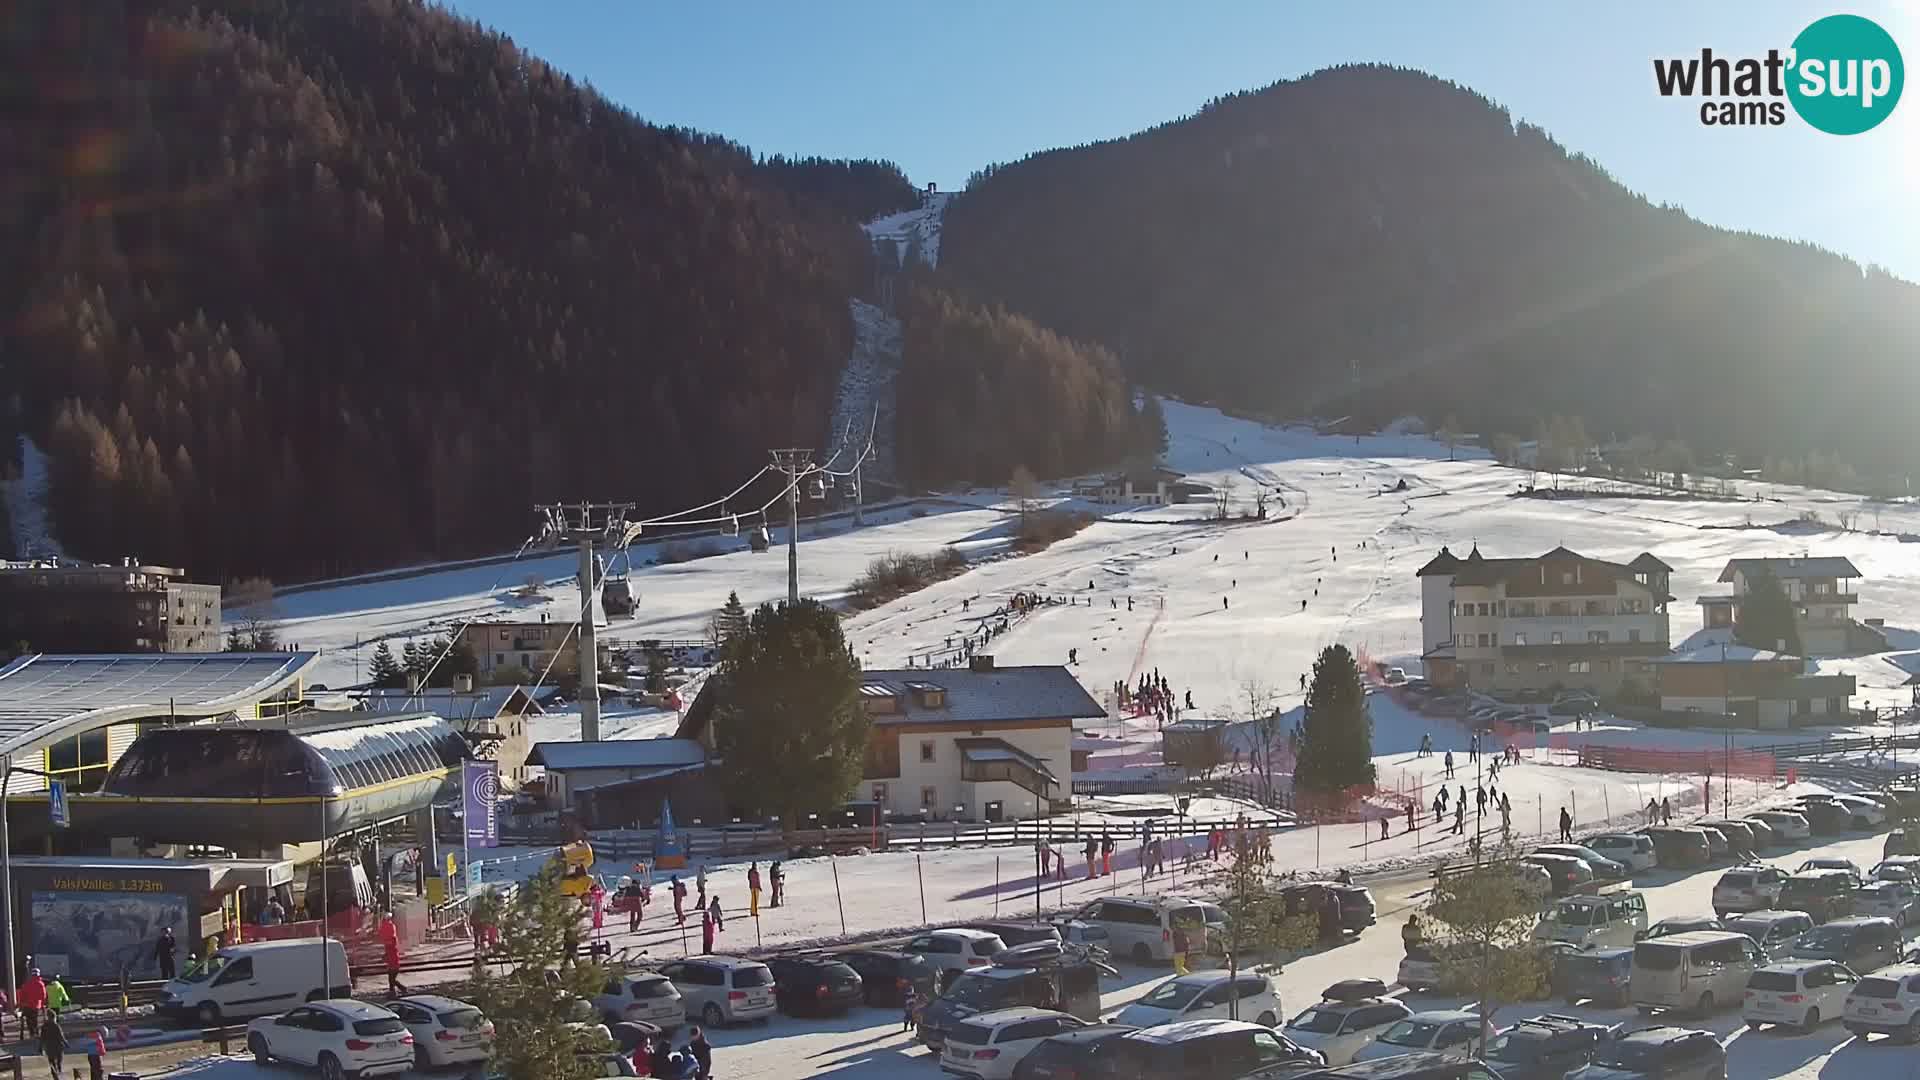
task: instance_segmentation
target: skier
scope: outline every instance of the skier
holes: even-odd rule
[[[163,927],[153,953],[163,981],[175,978],[177,945],[173,928],[169,926]]]
[[[1102,872],[1109,876],[1112,872],[1112,857],[1116,845],[1110,833],[1103,833],[1100,842],[1100,850],[1102,858]]]
[[[1304,672],[1299,675],[1299,682],[1300,690],[1304,692],[1306,689],[1307,676]]]
[[[1443,762],[1443,775],[1447,778],[1452,778],[1454,773],[1454,762],[1452,753],[1450,750],[1444,753]]]
[[[1250,560],[1250,553],[1243,550],[1243,560]]]
[[[685,920],[684,903],[688,893],[687,887],[675,874],[670,877],[670,891],[674,906],[676,921],[676,925],[684,925]]]
[[[1219,555],[1216,553],[1213,557],[1213,563],[1217,563],[1219,559]]]
[[[1384,840],[1388,839],[1390,830],[1389,818],[1383,817],[1380,821],[1380,825],[1381,839]]]
[[[1572,828],[1573,820],[1566,807],[1562,806],[1560,810],[1559,823],[1559,834],[1561,843],[1572,843]]]
[[[710,898],[709,910],[716,926],[716,931],[724,931],[724,922],[720,900],[717,894]]]
[[[715,925],[711,914],[707,909],[702,909],[701,921],[702,949],[702,954],[710,954],[714,951],[715,935]]]
[[[1069,664],[1077,664],[1077,648],[1070,648],[1069,653]]]
[[[784,898],[785,871],[780,860],[773,860],[770,865],[769,872],[771,891],[771,906],[777,908],[782,905]]]
[[[1083,845],[1083,851],[1087,867],[1087,877],[1090,881],[1098,876],[1098,868],[1096,860],[1099,845],[1096,839],[1089,837]]]
[[[1500,806],[1502,817],[1502,825],[1503,833],[1510,833],[1511,829],[1510,819],[1511,811],[1511,804],[1507,795],[1502,794],[1500,801]]]
[[[1484,787],[1476,786],[1476,817],[1484,817],[1485,806],[1487,799],[1487,794]]]
[[[1455,821],[1452,833],[1455,835],[1460,835],[1464,833],[1464,799],[1455,804]]]
[[[1304,597],[1300,602],[1301,608],[1301,612],[1306,610],[1308,601]]]
[[[1440,794],[1436,794],[1433,803],[1434,818],[1436,826],[1440,824],[1443,818],[1444,806],[1444,801]]]
[[[1192,696],[1191,690],[1190,689],[1186,691],[1185,698],[1186,708],[1192,710],[1196,708]]]
[[[1227,598],[1223,596],[1222,601],[1224,610],[1229,608],[1229,603]]]
[[[1661,812],[1663,824],[1671,824],[1672,818],[1672,809],[1670,799],[1664,796],[1661,800]]]
[[[1659,806],[1656,800],[1650,796],[1646,809],[1646,824],[1650,825],[1654,824],[1658,821],[1659,813]]]
[[[696,877],[697,894],[696,901],[696,907],[704,908],[707,903],[707,875],[705,866],[702,864],[697,868]]]
[[[1131,613],[1134,609],[1134,601],[1132,597],[1127,597],[1127,610]]]
[[[1413,805],[1410,801],[1406,807],[1406,813],[1407,821],[1405,831],[1409,833],[1414,832],[1416,828],[1416,824]]]
[[[747,875],[750,899],[749,906],[749,917],[758,917],[760,897],[762,885],[760,872],[756,861],[751,862]]]

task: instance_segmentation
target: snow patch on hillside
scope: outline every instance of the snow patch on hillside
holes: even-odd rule
[[[925,195],[919,207],[879,218],[863,227],[878,247],[884,239],[896,242],[902,267],[915,256],[929,266],[937,266],[940,248],[944,211],[951,196],[950,192]]]
[[[863,478],[891,483],[896,477],[894,447],[895,382],[901,366],[901,323],[881,308],[858,299],[849,301],[855,329],[854,347],[839,382],[828,434],[829,441],[840,439],[842,432],[850,432],[848,452],[856,454],[871,424],[875,450]]]
[[[3,492],[11,534],[12,550],[17,558],[56,558],[64,554],[53,532],[47,505],[49,478],[47,457],[27,435],[19,436],[21,471],[17,478],[0,486]]]

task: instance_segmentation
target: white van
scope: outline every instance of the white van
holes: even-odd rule
[[[1562,897],[1544,916],[1533,932],[1534,940],[1545,942],[1564,942],[1580,948],[1604,946],[1630,946],[1635,942],[1639,933],[1647,929],[1648,919],[1644,894],[1632,891],[1616,891],[1596,894],[1584,894]]]
[[[1176,919],[1194,926],[1202,925],[1216,948],[1226,927],[1224,911],[1214,904],[1182,897],[1107,897],[1090,903],[1075,914],[1074,919],[1103,928],[1108,934],[1110,955],[1140,963],[1171,960],[1172,954],[1172,930]],[[1190,950],[1198,954],[1201,949],[1196,942]]]
[[[156,1010],[164,1015],[189,1016],[211,1027],[231,1018],[244,1018],[280,1013],[304,1003],[331,998],[351,998],[352,980],[344,947],[339,939],[302,938],[235,945],[217,950],[206,962],[195,965],[164,985]]]
[[[1741,1003],[1750,975],[1768,962],[1759,945],[1745,934],[1728,931],[1691,931],[1642,941],[1635,946],[1630,984],[1630,999],[1645,1013],[1657,1008],[1692,1010],[1705,1016],[1720,1007]]]

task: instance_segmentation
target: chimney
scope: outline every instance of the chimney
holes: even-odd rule
[[[474,676],[466,672],[454,675],[453,688],[456,693],[474,693]]]
[[[407,675],[407,685],[410,694],[418,694],[422,687],[422,679],[419,673],[410,671]]]
[[[995,671],[994,656],[985,654],[977,654],[970,658],[969,671],[977,673]]]

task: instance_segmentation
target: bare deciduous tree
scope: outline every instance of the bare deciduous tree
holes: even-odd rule
[[[1263,802],[1271,804],[1276,798],[1276,778],[1284,761],[1284,725],[1276,691],[1258,678],[1247,678],[1241,683],[1239,701],[1249,737],[1249,762],[1254,774],[1254,782]]]

